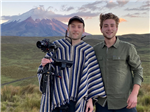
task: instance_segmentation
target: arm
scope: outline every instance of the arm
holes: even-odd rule
[[[127,108],[130,109],[136,107],[137,103],[137,98],[140,87],[140,85],[134,84],[133,89],[131,93],[128,98],[127,103],[128,104]]]
[[[86,106],[86,112],[93,112],[94,107],[93,106],[93,102],[91,98],[90,98],[87,103]]]
[[[38,69],[38,72],[42,71],[44,67],[46,64],[51,62],[53,60],[45,59],[47,58],[43,58],[40,65]],[[39,84],[39,88],[42,93],[42,87],[43,89],[42,84],[42,79],[43,77],[41,73],[37,73]],[[48,53],[44,56],[46,57],[49,57],[50,55]]]
[[[88,85],[89,83],[88,90],[88,99],[89,99],[86,105],[86,112],[93,112],[93,107],[94,109],[93,104],[93,98],[94,100],[99,97],[105,98],[106,96],[103,83],[102,77],[99,65],[98,64],[95,53],[93,50],[92,56],[88,56],[92,58],[88,58],[89,60],[88,67],[89,65],[88,72],[89,70]]]
[[[133,88],[133,89],[131,93],[128,98],[127,103],[128,104],[127,108],[130,109],[136,107],[137,103],[137,98],[140,87],[143,80],[143,69],[141,65],[141,61],[139,55],[137,53],[136,48],[135,50],[134,46],[131,46],[130,50],[129,51],[129,62],[128,62],[131,67],[131,72],[132,70],[134,75],[133,80],[133,85],[134,83]]]
[[[51,63],[52,61],[52,59],[49,59],[43,58],[41,62],[41,65],[44,67],[47,63]]]
[[[131,47],[129,49],[129,56],[128,63],[131,68],[131,71],[133,71],[133,84],[135,85],[136,84],[141,86],[141,84],[143,81],[143,69],[141,65],[141,61],[139,55],[138,55],[136,50],[132,44]]]

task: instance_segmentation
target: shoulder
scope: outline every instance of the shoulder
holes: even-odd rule
[[[76,46],[79,48],[81,48],[85,50],[85,51],[89,49],[93,49],[93,47],[89,44],[84,41],[81,42],[81,43]]]
[[[90,48],[94,48],[92,46],[84,41],[83,40],[82,45],[86,46]]]
[[[102,46],[103,42],[100,42],[98,43],[93,47]]]
[[[62,46],[69,46],[67,40],[65,39],[57,39],[59,40],[55,40],[54,43]]]
[[[99,42],[101,43],[98,43],[93,47],[94,49],[95,50],[100,48],[101,46],[102,48],[103,42]]]
[[[65,41],[65,39],[57,39],[59,40],[55,40],[54,43],[59,43],[63,41]]]
[[[89,44],[83,41],[80,46],[81,50],[82,51],[86,54],[94,53],[94,48]]]
[[[125,49],[127,51],[129,52],[127,53],[135,54],[133,53],[137,53],[137,51],[135,45],[131,43],[124,41],[120,40],[119,47],[120,50]]]
[[[124,41],[120,40],[119,44],[122,46],[124,46],[128,48],[134,48],[135,46],[131,43]]]

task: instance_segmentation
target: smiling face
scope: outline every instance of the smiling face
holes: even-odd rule
[[[84,32],[84,28],[83,23],[80,22],[75,20],[76,21],[72,21],[72,22],[68,27],[68,29],[67,29],[69,33],[69,37],[74,41],[80,41],[83,33]]]
[[[111,19],[106,19],[105,21],[104,19],[102,26],[101,31],[106,39],[111,40],[109,39],[115,38],[118,28],[116,24],[115,20]]]

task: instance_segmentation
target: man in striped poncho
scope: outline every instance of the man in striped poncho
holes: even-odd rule
[[[100,70],[96,58],[93,48],[88,44],[81,39],[82,35],[84,31],[84,23],[83,19],[77,16],[74,16],[69,20],[68,27],[67,31],[69,32],[69,37],[62,39],[54,41],[54,43],[60,46],[57,51],[56,54],[56,58],[60,59],[73,61],[73,64],[70,69],[66,67],[63,71],[62,69],[59,75],[63,78],[57,78],[57,76],[54,80],[54,88],[52,97],[53,100],[50,107],[50,93],[49,80],[47,83],[46,93],[42,95],[40,110],[40,112],[64,112],[62,111],[69,112],[92,112],[93,110],[93,106],[92,97],[93,99],[99,96],[104,97],[106,97],[103,83]],[[50,63],[54,60],[50,59],[43,58],[40,66],[39,67],[38,71],[42,70],[44,66],[48,63]],[[42,91],[41,86],[42,74],[38,74],[39,83],[40,89],[40,91]],[[51,54],[47,53],[45,57],[50,57]],[[56,66],[55,68],[56,72],[58,70],[58,66]],[[64,109],[62,107],[67,108],[63,110]]]

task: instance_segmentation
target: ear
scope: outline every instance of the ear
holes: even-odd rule
[[[102,33],[102,29],[99,23],[100,32],[101,31]]]
[[[83,32],[84,34],[85,30],[83,27]]]
[[[100,28],[101,34],[102,32],[102,28]]]
[[[118,26],[116,29],[116,33],[118,30]]]
[[[68,25],[67,32],[69,31],[69,27]]]

